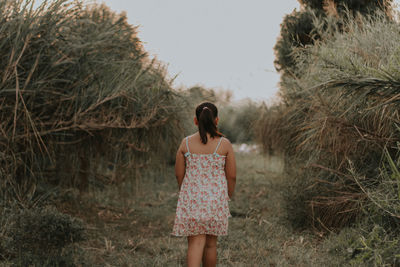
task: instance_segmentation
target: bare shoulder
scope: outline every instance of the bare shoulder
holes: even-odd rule
[[[180,150],[185,153],[188,152],[186,144],[186,142],[191,143],[189,142],[193,142],[192,137],[196,135],[196,133],[195,133],[191,135],[189,135],[187,136],[182,139],[180,144],[179,149]]]
[[[232,150],[233,148],[232,144],[228,138],[224,137],[223,136],[221,142],[224,147],[226,147],[227,150]]]
[[[181,141],[179,146],[178,151],[181,150],[179,151],[184,151],[186,146],[185,147],[186,138],[188,137],[184,137]]]
[[[186,138],[188,137],[184,137],[181,141],[180,146],[181,146],[186,142]]]
[[[221,143],[222,141],[222,143],[232,145],[229,139],[225,137],[222,137]]]

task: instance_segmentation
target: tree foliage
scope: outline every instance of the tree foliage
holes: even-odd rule
[[[322,10],[326,11],[331,8],[336,8],[339,13],[345,12],[347,8],[348,10],[355,12],[359,12],[362,14],[370,14],[374,13],[378,10],[386,11],[390,10],[391,3],[394,1],[390,0],[372,0],[374,1],[368,0],[298,0],[302,6],[307,7],[318,10]]]
[[[365,15],[371,15],[378,11],[384,11],[390,17],[392,0],[378,0],[374,1],[362,0],[299,0],[301,7],[300,11],[295,10],[290,14],[286,15],[281,25],[280,37],[277,42],[274,48],[276,56],[275,65],[276,69],[284,75],[296,76],[295,59],[293,55],[296,48],[300,48],[314,43],[315,40],[319,40],[321,36],[316,30],[315,20],[324,21],[320,19],[325,19],[329,20],[336,19],[338,25],[342,24],[342,19],[349,16],[353,17],[358,14]],[[327,22],[322,27],[328,27]]]
[[[295,60],[293,57],[293,47],[299,47],[304,46],[308,44],[313,44],[313,39],[317,37],[312,35],[313,27],[313,21],[316,16],[315,12],[310,9],[305,10],[301,11],[294,10],[292,13],[285,16],[283,23],[281,25],[281,34],[275,46],[276,58],[275,63],[278,71],[284,71],[288,73],[293,73],[293,68],[295,65]]]

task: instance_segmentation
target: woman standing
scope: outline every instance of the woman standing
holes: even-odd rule
[[[232,143],[217,130],[218,120],[218,111],[216,106],[209,102],[205,102],[196,107],[194,122],[198,127],[198,132],[183,139],[176,155],[175,171],[179,189],[179,195],[172,235],[177,236],[188,236],[187,263],[189,267],[198,266],[203,262],[203,266],[216,266],[217,258],[217,237],[228,235],[228,220],[231,216],[228,203],[233,195],[236,182],[236,163]]]

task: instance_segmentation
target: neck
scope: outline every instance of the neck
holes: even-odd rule
[[[211,139],[211,136],[207,131],[206,135],[208,139]],[[200,137],[200,133],[198,132],[197,133]]]

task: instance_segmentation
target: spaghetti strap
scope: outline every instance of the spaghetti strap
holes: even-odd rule
[[[188,151],[186,152],[190,153],[188,143],[188,137],[186,137],[186,146]]]
[[[214,152],[215,153],[216,153],[220,145],[221,141],[223,137],[221,137]]]

